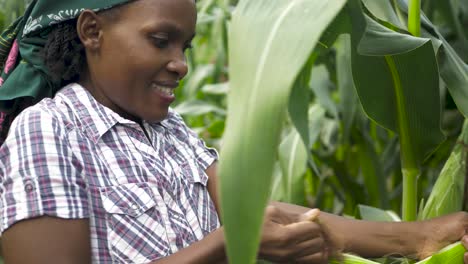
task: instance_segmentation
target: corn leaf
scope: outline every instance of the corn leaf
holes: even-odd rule
[[[264,208],[267,202],[271,185],[272,173],[280,137],[282,121],[286,114],[289,96],[294,83],[311,54],[320,36],[344,5],[344,0],[323,1],[319,0],[259,0],[253,1],[241,0],[233,14],[229,38],[230,82],[231,91],[229,95],[227,124],[221,156],[219,170],[221,181],[221,213],[224,224],[227,243],[227,251],[230,262],[242,264],[253,263],[257,254]]]
[[[400,219],[399,219],[398,215],[392,211],[388,211],[373,207],[363,205],[359,205],[359,207],[360,219],[369,221],[373,221],[394,222],[398,222],[402,220]]]
[[[331,90],[334,84],[331,82],[329,73],[325,65],[321,65],[315,66],[312,70],[312,76],[310,85],[316,97],[317,102],[323,106],[334,118],[338,118],[338,111],[336,103],[333,100],[331,94]]]
[[[391,3],[391,1],[385,0],[362,0],[363,4],[369,11],[374,16],[380,20],[383,21],[387,22],[396,27],[401,28],[406,28],[406,27],[398,17]]]
[[[462,210],[463,203],[466,169],[466,153],[465,146],[468,145],[468,121],[465,121],[462,133],[458,139],[457,143],[442,170],[435,184],[426,204],[421,216],[422,219],[429,219],[448,214]]]
[[[362,174],[368,197],[368,205],[377,206],[383,208],[389,208],[386,186],[386,183],[383,171],[383,166],[381,163],[374,145],[373,140],[367,131],[362,131],[357,140],[358,149],[357,156],[359,161],[361,174]]]
[[[358,47],[360,54],[353,50],[353,75],[360,100],[367,115],[382,126],[399,134],[401,140],[409,145],[401,147],[409,147],[409,153],[414,159],[414,163],[419,164],[437,147],[444,137],[440,128],[440,111],[438,70],[434,52],[429,39],[417,38],[391,31],[372,20],[363,18],[358,6],[351,7],[353,23],[352,43],[354,47]]]
[[[444,248],[437,253],[421,261],[416,263],[417,264],[444,264],[448,263],[453,264],[463,264],[464,262],[464,254],[466,250],[462,244],[460,243],[462,242],[458,242]]]
[[[355,88],[354,86],[351,68],[351,41],[349,35],[343,34],[337,40],[334,46],[337,53],[336,57],[337,71],[337,81],[340,97],[339,110],[342,116],[343,136],[343,140],[346,144],[349,141],[351,133],[351,127],[354,121],[357,109],[359,103]]]
[[[284,197],[284,201],[287,202],[300,205],[305,205],[306,200],[305,195],[305,191],[304,176],[306,171],[308,158],[308,152],[302,139],[301,136],[295,128],[293,128],[289,134],[280,145],[279,152],[279,157],[282,173],[282,181]]]
[[[348,254],[343,254],[342,259],[338,260],[332,260],[328,263],[333,264],[380,264],[377,262],[373,261],[362,258],[354,255]]]
[[[441,42],[443,49],[438,52],[438,60],[440,63],[440,73],[442,78],[446,84],[458,108],[463,113],[464,117],[468,117],[468,89],[465,88],[468,87],[468,66],[460,57],[438,30],[424,14],[421,14],[421,20],[423,28],[436,39],[437,39]],[[407,0],[398,0],[398,6],[402,12],[407,14],[408,8]]]

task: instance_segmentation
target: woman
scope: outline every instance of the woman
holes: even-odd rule
[[[194,0],[145,0],[129,1],[105,0],[70,1],[36,0],[28,9],[23,19],[17,22],[5,42],[12,43],[0,87],[1,108],[11,113],[20,108],[26,97],[35,102],[45,97],[54,96],[24,110],[14,121],[4,145],[0,148],[1,204],[3,250],[6,263],[220,263],[226,260],[223,231],[218,218],[216,152],[205,145],[169,107],[174,100],[174,90],[188,71],[184,54],[195,34],[196,10]],[[395,253],[420,257],[425,256],[463,237],[468,221],[466,214],[460,213],[429,221],[414,223],[377,223],[349,220],[324,213],[319,214],[320,226],[310,219],[316,218],[319,211],[281,203],[272,203],[266,211],[259,257],[270,261],[308,263],[327,263],[330,255],[348,250],[368,257]]]

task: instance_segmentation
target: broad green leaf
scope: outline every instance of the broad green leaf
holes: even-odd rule
[[[414,264],[463,264],[463,256],[466,250],[460,242],[456,243],[448,246],[441,250],[437,253],[432,256],[420,261]],[[378,264],[379,262],[368,260],[354,255],[348,254],[343,254],[342,259],[338,260],[333,260],[329,262],[332,264]],[[407,261],[402,263],[408,263]]]
[[[377,262],[365,259],[351,254],[343,254],[342,259],[338,260],[332,260],[331,259],[330,264],[379,264],[379,262]]]
[[[446,263],[455,264],[463,264],[464,262],[463,257],[464,259],[464,254],[466,250],[462,244],[460,243],[462,242],[458,242],[444,248],[437,253],[421,261],[416,263],[417,264],[448,264]]]
[[[384,176],[383,169],[384,166],[380,163],[377,152],[375,148],[373,140],[366,131],[361,131],[362,135],[358,142],[359,150],[357,154],[359,158],[359,162],[361,171],[366,188],[368,196],[368,204],[373,206],[377,206],[383,208],[389,208],[386,186],[386,180]]]
[[[424,219],[429,219],[448,214],[462,210],[463,204],[466,169],[466,145],[468,145],[468,121],[465,121],[464,127],[462,133],[458,139],[457,143],[442,170],[436,182],[424,208],[421,218]]]
[[[383,21],[387,22],[399,28],[403,28],[407,27],[403,24],[402,24],[395,11],[391,3],[391,1],[387,0],[362,0],[363,4],[369,11],[374,16],[380,20]]]
[[[323,125],[323,123],[325,119],[326,111],[321,105],[316,103],[312,105],[309,109],[309,145],[308,149],[311,149],[313,145],[319,138]]]
[[[342,116],[343,136],[343,140],[346,144],[350,139],[351,129],[359,102],[354,85],[353,81],[351,65],[351,43],[349,35],[344,34],[340,36],[335,44],[336,53],[337,81],[340,97],[339,110]]]
[[[183,88],[183,92],[186,98],[192,99],[195,95],[198,90],[202,86],[206,79],[210,77],[214,72],[215,68],[213,64],[208,64],[206,65],[200,65],[196,68],[194,72],[190,74],[189,78],[187,78],[187,82],[185,84]]]
[[[212,84],[208,84],[202,87],[201,91],[207,94],[220,95],[227,95],[227,94],[229,91],[229,83],[225,82],[225,83]]]
[[[305,195],[304,176],[306,171],[308,158],[308,152],[302,139],[301,136],[295,128],[292,128],[291,131],[285,139],[281,143],[279,149],[279,157],[282,173],[282,179],[283,191],[285,199],[284,201],[287,202],[300,205],[305,205]]]
[[[373,221],[394,222],[396,222],[401,221],[397,215],[397,214],[391,211],[388,211],[373,207],[362,205],[358,205],[361,220]]]
[[[309,118],[308,113],[310,100],[309,91],[309,84],[311,76],[312,69],[316,56],[312,55],[307,62],[305,66],[302,70],[294,84],[290,95],[288,109],[289,115],[291,120],[297,131],[301,137],[304,146],[309,146],[309,127],[308,122]]]
[[[230,87],[227,122],[219,168],[221,183],[221,213],[225,229],[228,256],[231,264],[248,264],[254,262],[259,243],[263,212],[267,202],[271,185],[273,168],[279,143],[282,121],[286,113],[292,87],[311,54],[320,36],[344,5],[344,0],[323,1],[319,0],[259,0],[253,1],[241,0],[233,14],[229,35]]]
[[[205,114],[213,112],[223,116],[226,115],[226,114],[225,110],[209,102],[198,100],[189,100],[184,102],[183,102],[175,107],[175,111],[182,115],[191,116],[196,116]]]
[[[322,144],[326,149],[326,151],[330,154],[335,151],[338,145],[339,141],[339,125],[336,119],[324,118],[322,122],[322,127],[321,131],[320,138]]]
[[[421,17],[422,26],[435,38],[441,41],[443,49],[439,51],[438,55],[440,64],[439,65],[441,76],[446,84],[458,108],[463,113],[464,117],[468,117],[468,89],[465,88],[468,87],[468,66],[460,57],[438,30],[423,13]],[[407,13],[408,7],[407,0],[398,0],[398,5],[401,11]]]
[[[329,73],[325,65],[317,65],[312,70],[312,76],[310,81],[310,85],[316,97],[318,103],[322,105],[333,117],[338,118],[338,111],[335,103],[332,98],[331,93],[332,87],[335,85],[331,82]]]
[[[444,138],[440,127],[441,119],[440,112],[439,77],[438,66],[432,45],[430,40],[411,37],[397,39],[397,33],[384,32],[388,29],[373,22],[362,14],[360,2],[356,0],[350,0],[348,5],[350,12],[353,28],[351,36],[353,49],[352,59],[353,63],[353,74],[355,83],[361,103],[367,115],[383,127],[395,132],[399,135],[403,178],[403,217],[405,221],[415,220],[417,211],[417,178],[420,173],[420,166],[425,158],[432,153]],[[359,54],[354,50],[359,48]]]
[[[390,34],[380,34],[386,27],[377,27],[374,22],[368,27],[369,20],[364,18],[358,4],[353,0],[349,4],[353,25],[352,44],[354,48],[352,53],[353,75],[359,97],[366,114],[380,125],[399,134],[401,142],[404,167],[409,165],[416,166],[422,163],[425,157],[435,149],[444,138],[440,128],[440,112],[438,68],[431,42],[426,39],[417,40],[413,37],[401,38],[401,44],[404,48],[394,47],[400,44],[393,39],[400,33]],[[361,55],[355,51],[358,46]],[[385,41],[389,36],[388,43]],[[379,48],[374,47],[381,44]],[[374,33],[369,32],[371,29]]]
[[[382,56],[402,54],[410,52],[419,48],[431,40],[427,38],[419,38],[406,34],[399,33],[389,29],[365,15],[367,26],[367,28],[358,46],[358,51],[361,55],[374,56]]]

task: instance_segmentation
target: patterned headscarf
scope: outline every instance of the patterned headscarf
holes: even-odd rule
[[[47,97],[52,97],[60,87],[60,83],[54,82],[49,75],[41,54],[51,30],[50,26],[68,20],[77,18],[83,10],[88,9],[96,11],[108,9],[132,0],[34,0],[26,10],[24,16],[16,21],[0,35],[0,145],[4,142],[9,125],[21,110]]]

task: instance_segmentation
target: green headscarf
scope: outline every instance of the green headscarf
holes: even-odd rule
[[[20,108],[24,108],[24,102],[27,101],[27,104],[37,102],[46,97],[52,97],[59,88],[60,83],[54,83],[50,77],[40,54],[45,45],[51,26],[62,22],[68,20],[77,18],[83,10],[87,9],[98,11],[110,8],[130,1],[132,0],[34,0],[27,9],[24,15],[16,21],[5,31],[0,36],[0,135],[2,130],[2,126],[13,116],[18,112]],[[1,135],[0,137],[0,145],[2,144]]]

